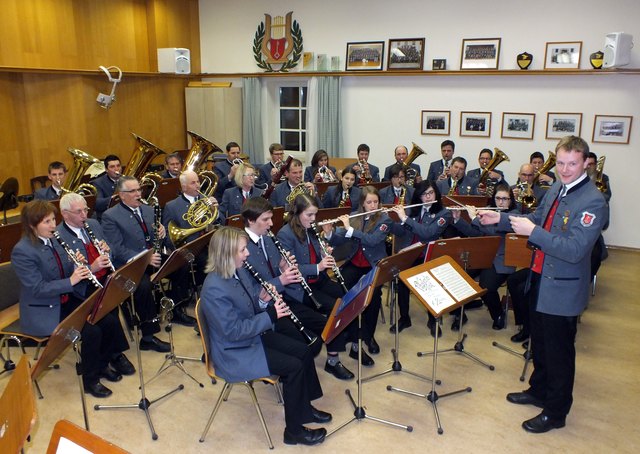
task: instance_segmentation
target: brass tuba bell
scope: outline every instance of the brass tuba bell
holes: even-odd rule
[[[150,163],[158,156],[166,153],[158,147],[145,139],[133,133],[136,143],[133,153],[127,165],[123,175],[134,177],[139,180],[141,187],[150,189],[147,192],[145,189],[145,197],[141,200],[146,204],[153,204],[157,203],[156,193],[162,178],[158,173],[152,172],[144,173]]]
[[[553,151],[548,151],[549,155],[548,159],[544,163],[536,172],[534,176],[533,181],[531,187],[538,183],[541,175],[546,174],[550,170],[556,165],[556,155]]]
[[[505,161],[510,161],[507,155],[501,150],[497,148],[494,148],[494,154],[492,158],[485,168],[483,169],[479,178],[479,183],[483,184],[486,186],[489,175],[489,173],[495,169],[499,164]],[[487,195],[492,197],[494,185],[490,185],[490,187],[487,187]]]
[[[409,154],[406,159],[402,163],[404,167],[406,179],[406,185],[410,187],[414,186],[417,175],[417,171],[410,166],[411,163],[421,155],[425,154],[427,153],[423,150],[416,144],[412,141],[412,148]]]
[[[100,160],[79,149],[69,147],[68,152],[73,156],[73,163],[65,181],[65,186],[61,186],[62,193],[68,193],[75,192],[84,196],[97,194],[97,189],[93,185],[86,183],[81,183],[83,177],[89,167],[94,164],[102,162]]]
[[[606,160],[606,156],[602,156],[597,159],[594,182],[598,190],[603,193],[607,192],[608,188],[607,182],[604,179],[604,175],[603,171],[605,162]]]

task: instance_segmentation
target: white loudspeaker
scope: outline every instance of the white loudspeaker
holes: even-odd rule
[[[190,53],[189,49],[183,48],[157,48],[158,66],[158,71],[162,73],[190,74],[191,70],[190,65]]]
[[[633,45],[633,38],[631,34],[620,32],[613,32],[615,33],[610,33],[605,36],[605,42],[604,53],[603,68],[610,68],[628,65],[630,62],[630,56]]]

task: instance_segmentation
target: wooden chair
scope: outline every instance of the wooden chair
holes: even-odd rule
[[[36,190],[48,186],[50,183],[50,179],[49,181],[48,175],[42,175],[40,176],[36,176],[30,179],[30,183],[32,191],[34,194]]]
[[[208,421],[199,441],[204,442],[206,436],[222,402],[227,400],[232,388],[236,384],[240,384],[246,387],[250,395],[259,418],[270,449],[274,447],[262,412],[256,396],[253,384],[256,382],[262,382],[268,384],[273,385],[276,392],[278,403],[282,403],[283,399],[278,376],[263,377],[236,383],[227,382],[216,375],[214,366],[209,349],[208,324],[199,299],[196,304],[196,316],[203,346],[207,373],[211,378],[213,383],[217,383],[218,379],[224,381],[224,385],[218,398]]]
[[[0,433],[0,452],[7,453],[20,453],[36,420],[36,411],[28,362],[27,358],[23,356],[19,362],[15,372],[10,379],[0,398],[0,419],[2,423]]]
[[[55,454],[59,452],[80,452],[80,448],[92,453],[109,454],[127,454],[128,452],[108,441],[74,424],[67,420],[59,420],[54,427],[47,451],[47,454]]]

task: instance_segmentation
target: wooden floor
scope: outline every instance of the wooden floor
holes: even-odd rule
[[[284,424],[281,406],[276,405],[273,392],[268,386],[258,385],[256,390],[277,450],[328,453],[340,452],[388,453],[397,450],[407,453],[441,452],[502,453],[524,452],[617,453],[636,453],[640,448],[640,379],[640,340],[639,336],[640,252],[613,250],[600,270],[596,294],[581,319],[577,340],[577,371],[573,406],[565,428],[540,435],[527,434],[520,426],[522,421],[537,415],[538,408],[511,405],[505,399],[505,393],[525,389],[527,385],[519,381],[523,360],[491,346],[494,340],[516,347],[508,338],[516,331],[511,319],[507,330],[492,331],[489,313],[484,309],[469,311],[465,349],[496,366],[493,372],[454,352],[439,357],[438,377],[443,383],[436,388],[439,394],[470,386],[473,392],[440,398],[438,406],[444,433],[438,436],[431,404],[424,399],[386,391],[387,384],[422,393],[430,392],[430,384],[404,373],[387,375],[363,385],[362,399],[368,415],[414,426],[411,433],[370,420],[352,422],[317,447],[290,447],[282,443]],[[98,400],[88,396],[90,426],[93,432],[134,453],[266,452],[267,446],[256,415],[246,392],[238,387],[234,389],[228,402],[224,403],[204,443],[197,442],[222,385],[211,385],[200,362],[185,362],[185,368],[206,385],[202,389],[174,366],[146,387],[150,400],[182,383],[185,389],[151,407],[151,417],[160,438],[153,442],[144,414],[140,409],[94,411],[93,406]],[[25,453],[44,453],[55,422],[63,417],[83,426],[81,402],[73,364],[73,352],[68,352],[60,361],[61,368],[46,373],[39,382],[45,397],[38,401],[38,419]],[[433,349],[432,339],[427,333],[425,311],[412,302],[413,327],[401,333],[400,359],[405,369],[431,376],[431,358],[417,358],[416,351]],[[357,397],[356,382],[340,382],[323,371],[325,352],[315,359],[325,396],[314,405],[333,414],[335,420],[326,427],[331,430],[352,417],[353,411],[344,391],[348,389]],[[140,398],[137,375],[109,385],[115,394],[100,404],[137,403]],[[379,324],[376,337],[382,348],[374,367],[364,368],[363,375],[368,376],[390,367],[393,338],[389,332],[388,324]],[[178,326],[174,328],[177,354],[201,356],[200,341],[192,329]],[[142,351],[145,377],[149,379],[162,364],[163,355]],[[450,320],[445,319],[441,348],[453,346],[456,336],[450,330]],[[343,355],[344,364],[355,372],[355,361]],[[9,373],[0,377],[0,389],[5,387]],[[130,351],[128,356],[135,361],[135,354]]]

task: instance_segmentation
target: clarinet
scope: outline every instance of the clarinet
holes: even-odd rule
[[[153,207],[154,211],[154,215],[153,232],[154,235],[153,248],[154,253],[160,253],[161,251],[162,240],[159,238],[159,234],[161,222],[161,209],[159,203],[155,203]]]
[[[101,248],[100,243],[97,239],[94,233],[87,222],[85,220],[84,225],[84,227],[92,243],[96,249],[100,254],[101,255],[109,255]],[[112,272],[116,270],[110,260],[109,262],[109,267]]]
[[[328,253],[327,246],[324,239],[320,235],[317,229],[317,225],[314,221],[312,224],[311,222],[311,227],[318,241],[324,255],[325,256],[329,256],[332,255]],[[338,266],[334,263],[331,269],[336,278],[337,278],[345,293],[345,295],[348,291],[345,281],[342,275]]]
[[[56,230],[53,235],[60,245],[65,251],[70,259],[76,267],[86,267],[88,268],[86,264],[82,263],[76,256],[74,252],[61,237]],[[89,279],[96,288],[103,288],[103,285],[99,281],[94,274],[90,272]]]
[[[254,268],[245,260],[243,263],[244,266],[254,278],[271,297],[275,301],[283,298],[276,291],[272,289],[270,285],[265,281],[262,278]],[[289,316],[291,320],[295,326],[304,336],[308,340],[308,345],[312,345],[317,339],[317,336],[312,336],[306,329],[302,324],[295,314],[294,314],[289,307]]]
[[[273,241],[276,247],[281,255],[285,261],[290,267],[294,265],[289,258],[287,253],[282,245],[274,234],[268,229],[267,234]],[[316,300],[314,296],[311,288],[302,275],[300,283],[306,293],[317,309],[321,309],[321,304]]]

